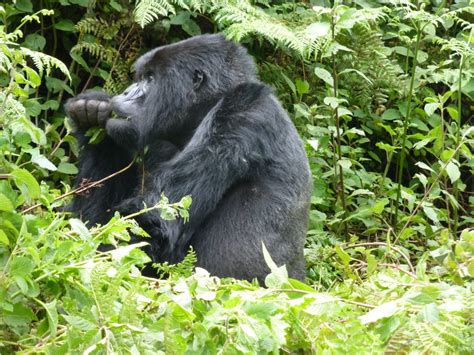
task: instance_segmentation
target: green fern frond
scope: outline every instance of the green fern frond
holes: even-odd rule
[[[65,64],[58,59],[49,55],[39,52],[31,50],[25,47],[20,47],[20,52],[21,50],[22,55],[31,58],[34,64],[40,73],[46,72],[46,75],[50,75],[51,69],[56,68],[60,70],[70,81],[71,79],[68,69]]]
[[[113,39],[117,34],[121,25],[120,22],[115,22],[109,23],[103,19],[99,18],[91,17],[92,18],[87,18],[80,21],[75,25],[75,29],[82,34],[90,34],[98,38],[109,40]]]
[[[169,14],[175,14],[175,9],[173,5],[169,1],[165,0],[139,0],[135,8],[134,12],[134,16],[137,23],[142,27],[146,26],[147,24],[151,23],[156,19],[158,19],[163,16],[167,16]]]
[[[112,62],[118,55],[118,51],[111,47],[106,47],[101,44],[97,43],[81,42],[73,47],[71,51],[76,51],[80,53],[85,52],[89,53],[92,56],[106,62]]]

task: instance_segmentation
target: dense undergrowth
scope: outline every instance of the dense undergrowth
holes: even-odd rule
[[[474,229],[473,160],[474,134],[472,119],[474,89],[473,50],[473,4],[468,1],[350,1],[333,4],[323,1],[139,0],[136,5],[125,0],[17,0],[0,8],[0,353],[268,353],[472,353],[474,341]],[[202,33],[219,31],[245,44],[257,61],[261,78],[272,86],[296,124],[306,144],[315,183],[306,249],[307,283],[287,279],[284,266],[274,264],[266,254],[271,272],[264,288],[247,282],[214,278],[201,269],[193,270],[195,257],[192,251],[180,265],[158,265],[162,280],[142,277],[138,269],[149,260],[138,245],[127,246],[128,230],[142,233],[131,217],[117,215],[105,226],[88,226],[60,211],[74,193],[86,193],[92,182],[81,191],[71,191],[71,182],[76,172],[77,146],[61,107],[66,97],[96,86],[116,94],[128,84],[130,65],[146,49]],[[171,204],[164,199],[158,207],[165,218],[182,218],[189,203],[187,199]],[[105,253],[96,251],[100,243],[114,243],[118,249]],[[91,141],[100,139],[102,131],[91,131]]]

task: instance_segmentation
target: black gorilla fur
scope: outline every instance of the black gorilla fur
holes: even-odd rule
[[[302,143],[294,126],[269,88],[257,80],[252,59],[242,46],[226,40],[220,35],[203,35],[152,50],[138,59],[135,65],[136,81],[122,94],[111,98],[103,92],[88,92],[69,100],[66,105],[67,114],[76,123],[76,134],[83,148],[76,185],[86,180],[98,180],[121,169],[131,162],[136,153],[147,147],[143,161],[84,195],[74,198],[72,210],[84,220],[93,223],[106,223],[115,210],[130,213],[155,204],[163,193],[173,202],[188,194],[193,197],[188,224],[181,220],[167,221],[161,220],[157,210],[140,216],[138,222],[153,237],[146,239],[152,246],[147,250],[154,262],[179,262],[191,245],[197,253],[198,264],[214,275],[247,279],[258,278],[261,282],[269,271],[263,258],[262,240],[277,265],[286,264],[290,276],[301,279],[304,275],[303,246],[306,232],[311,184],[309,167]],[[98,145],[88,145],[83,133],[93,125],[105,126],[107,137]],[[119,117],[110,119],[112,110]]]

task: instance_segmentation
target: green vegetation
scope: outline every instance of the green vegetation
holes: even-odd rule
[[[470,354],[474,352],[474,183],[473,179],[474,11],[473,1],[335,1],[203,0],[121,0],[17,0],[0,6],[0,353],[6,353],[257,353],[451,353]],[[314,189],[306,249],[307,284],[288,279],[285,268],[266,258],[271,270],[264,289],[248,282],[214,278],[201,269],[191,272],[196,256],[191,252],[180,265],[159,265],[163,279],[149,279],[141,276],[138,268],[149,260],[138,244],[127,246],[128,231],[143,234],[131,217],[116,215],[108,224],[89,228],[60,210],[75,192],[71,188],[78,148],[61,107],[66,97],[96,86],[116,94],[129,83],[130,66],[143,50],[205,32],[223,32],[230,38],[245,44],[257,61],[261,78],[274,87],[305,141],[313,173]],[[163,199],[158,206],[166,218],[185,218],[189,199],[172,204]],[[101,242],[115,244],[117,249],[105,253],[96,251]],[[101,130],[91,131],[91,141],[101,138]]]

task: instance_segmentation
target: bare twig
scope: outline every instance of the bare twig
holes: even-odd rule
[[[354,248],[360,246],[384,246],[388,248],[392,249],[399,253],[406,261],[410,269],[413,274],[415,273],[415,270],[409,258],[406,254],[396,247],[390,244],[390,245],[386,243],[382,242],[367,242],[365,243],[360,243],[348,245],[345,246],[348,248]]]
[[[126,166],[120,170],[113,173],[99,180],[90,182],[82,185],[79,187],[57,197],[52,201],[54,202],[65,198],[71,195],[83,193],[84,192],[99,185],[108,180],[116,176],[121,174],[130,168],[134,164],[135,158]],[[40,203],[35,205],[34,205],[23,210],[22,213],[27,213],[43,205]]]

